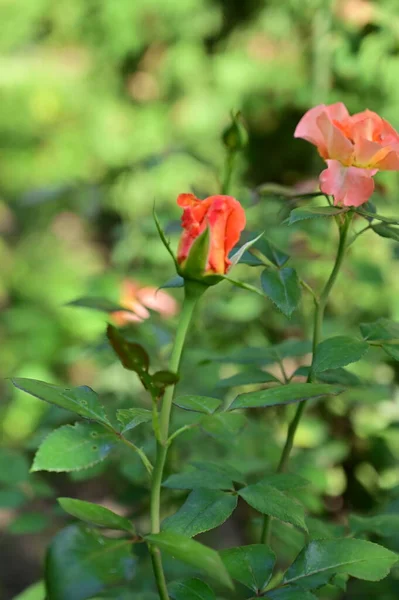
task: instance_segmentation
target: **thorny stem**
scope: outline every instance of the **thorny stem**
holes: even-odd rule
[[[159,426],[159,436],[157,440],[156,460],[153,472],[151,491],[150,513],[151,519],[151,533],[159,533],[160,529],[160,499],[162,479],[169,444],[168,441],[170,418],[175,385],[166,388],[160,411]],[[176,373],[178,372],[184,343],[195,305],[202,291],[193,286],[186,284],[185,289],[185,297],[173,347],[169,362],[169,370]],[[160,550],[154,546],[150,546],[153,569],[159,594],[161,600],[169,600],[165,577],[163,570],[161,555]]]
[[[319,300],[315,300],[314,326],[313,330],[312,357],[312,362],[308,378],[308,382],[312,382],[314,378],[314,364],[317,346],[320,340],[324,313],[330,293],[340,270],[347,246],[347,237],[353,214],[350,212],[345,214],[343,223],[339,227],[339,243],[336,258],[333,268],[320,296]],[[287,466],[289,458],[294,442],[297,429],[306,406],[306,400],[299,403],[293,419],[289,425],[286,440],[277,470],[278,474],[284,472]],[[271,519],[268,515],[264,515],[261,537],[261,543],[269,543],[271,534]]]

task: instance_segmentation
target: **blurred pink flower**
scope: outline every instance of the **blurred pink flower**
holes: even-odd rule
[[[132,322],[142,322],[150,317],[150,310],[157,312],[162,316],[166,318],[173,316],[178,312],[178,303],[174,298],[164,291],[151,286],[147,286],[141,287],[137,282],[127,279],[122,282],[122,287],[120,299],[120,305],[128,310],[117,311],[112,313],[112,317],[115,323],[119,326],[124,326]]]
[[[320,174],[320,188],[322,192],[334,196],[334,205],[359,206],[367,201],[374,191],[374,182],[372,178],[379,170],[399,170],[399,135],[391,125],[374,112],[369,110],[350,116],[343,102],[330,105],[319,105],[307,111],[298,124],[293,136],[305,139],[316,146],[321,156],[327,162],[327,169]]]

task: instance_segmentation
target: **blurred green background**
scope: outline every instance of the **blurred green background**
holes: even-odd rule
[[[202,197],[219,192],[225,157],[221,136],[232,109],[241,110],[250,135],[249,146],[237,163],[231,191],[247,209],[248,231],[266,230],[268,236],[291,254],[302,276],[317,287],[329,270],[336,242],[333,223],[317,220],[290,228],[281,224],[290,201],[278,194],[261,192],[264,183],[313,192],[322,164],[312,146],[292,138],[295,124],[312,104],[344,101],[352,113],[370,107],[399,128],[399,18],[396,0],[245,0],[18,0],[0,0],[0,308],[0,375],[31,377],[51,382],[93,386],[112,407],[146,402],[133,373],[124,372],[105,343],[106,313],[65,305],[78,297],[99,296],[118,303],[123,279],[127,276],[142,285],[158,286],[173,275],[173,265],[159,240],[152,219],[153,201],[174,245],[178,240],[180,214],[175,202],[178,193],[191,191]],[[135,458],[125,457],[118,472],[111,463],[75,475],[27,475],[33,451],[52,427],[70,421],[70,415],[14,390],[3,378],[0,384],[0,467],[0,509],[1,599],[9,599],[38,579],[45,546],[66,520],[53,499],[61,494],[102,502],[130,514],[146,513],[144,475]],[[399,367],[376,351],[352,371],[377,383],[310,412],[300,428],[294,464],[314,485],[314,496],[306,500],[309,511],[340,524],[349,508],[362,513],[386,504],[392,513],[399,507],[399,410],[397,390]],[[222,284],[211,290],[197,313],[181,389],[223,397],[226,391],[215,386],[218,379],[236,373],[236,366],[202,360],[236,347],[271,345],[291,337],[308,338],[312,305],[306,296],[299,311],[288,322],[268,301]],[[358,333],[358,323],[383,316],[399,320],[398,246],[368,231],[356,244],[335,289],[326,320],[325,334]],[[284,435],[284,420],[278,410],[251,424],[242,437],[206,447],[210,457],[226,454],[248,471],[275,465]],[[164,365],[175,320],[162,320],[156,314],[133,331],[155,355],[154,361]],[[348,595],[325,597],[366,598],[393,599],[399,596],[398,572],[377,586],[354,583]],[[378,174],[377,205],[380,213],[397,214],[397,173]],[[252,519],[242,512],[226,532],[226,544],[248,541]],[[183,456],[203,457],[204,446],[194,437],[182,443]],[[276,527],[276,543],[285,548],[294,543],[295,531]],[[255,272],[240,266],[237,277],[255,281]],[[290,358],[285,366],[290,373],[307,361]],[[171,468],[180,469],[185,462],[176,450]],[[270,445],[264,449],[266,428],[270,428]],[[143,445],[150,433],[143,428]],[[399,536],[390,545],[399,547]]]

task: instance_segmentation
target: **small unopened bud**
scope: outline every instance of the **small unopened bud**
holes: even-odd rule
[[[248,142],[248,133],[245,126],[240,112],[230,114],[232,122],[224,131],[222,135],[222,139],[225,146],[229,151],[234,152],[241,151],[247,146]]]

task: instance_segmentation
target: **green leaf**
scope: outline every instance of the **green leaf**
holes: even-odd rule
[[[349,515],[349,524],[351,532],[356,536],[360,534],[369,533],[377,535],[381,537],[390,537],[399,535],[399,515],[395,514],[384,514],[365,517],[353,514]]]
[[[120,359],[122,364],[126,369],[134,371],[138,373],[147,372],[149,367],[149,356],[143,347],[124,338],[121,332],[115,327],[109,324],[107,328],[107,336],[112,347],[117,355]]]
[[[369,217],[369,218],[378,220],[388,224],[399,225],[399,221],[398,218],[394,217],[388,217],[380,215],[376,213],[372,212],[359,208],[358,208],[354,211],[361,215],[365,217]]]
[[[201,544],[198,542],[182,535],[166,531],[159,533],[145,536],[146,541],[156,546],[163,551],[167,552],[177,559],[196,568],[203,570],[209,576],[219,583],[231,589],[234,587],[230,577],[218,553],[214,550]]]
[[[28,499],[23,492],[18,489],[0,489],[0,509],[18,508],[26,503]]]
[[[217,490],[205,489],[197,489],[192,491],[183,505],[175,514],[163,520],[162,531],[170,531],[184,535],[188,537],[192,537],[200,533],[216,528],[227,520],[237,506],[237,497]]]
[[[254,370],[249,370],[238,373],[228,378],[218,381],[217,386],[218,387],[224,388],[254,384],[274,382],[280,382],[275,376],[270,373],[266,371],[258,370],[252,369]]]
[[[353,577],[370,581],[378,581],[386,576],[392,566],[398,559],[397,555],[386,548],[370,542],[357,539],[346,538],[342,539],[313,541],[301,551],[286,573],[283,581],[288,584],[297,583],[302,587],[309,589],[315,589],[325,584],[337,573],[345,573]]]
[[[209,586],[204,582],[195,578],[171,583],[168,587],[169,596],[175,600],[216,600],[215,594]]]
[[[23,454],[13,450],[5,448],[0,448],[0,483],[10,485],[23,483],[25,481],[29,478],[29,464],[27,459]]]
[[[397,361],[399,361],[399,343],[398,345],[394,345],[382,344],[382,349],[392,358]]]
[[[112,511],[100,505],[89,502],[76,499],[62,497],[56,499],[65,512],[79,519],[93,524],[97,526],[118,530],[127,531],[134,534],[135,533],[135,529],[131,522],[127,519],[118,515]]]
[[[108,300],[109,299],[98,297],[82,297],[67,303],[66,306],[75,307],[79,307],[86,308],[103,312],[110,313],[118,311],[124,311],[129,312],[129,309],[123,307],[118,304]]]
[[[294,383],[262,390],[246,393],[237,396],[228,409],[231,410],[246,408],[250,408],[265,407],[286,404],[316,399],[326,396],[333,395],[337,395],[343,392],[343,388],[335,385],[304,383]]]
[[[155,385],[162,389],[166,387],[171,385],[175,385],[179,380],[179,375],[170,371],[165,370],[161,370],[156,372],[152,375],[152,380]]]
[[[268,240],[266,238],[262,238],[257,245],[255,244],[254,248],[263,254],[271,263],[280,268],[284,266],[289,259],[291,257],[285,253],[278,248]]]
[[[14,386],[33,396],[64,409],[74,412],[85,418],[103,423],[110,424],[103,407],[99,402],[97,394],[91,388],[86,386],[82,386],[74,388],[66,388],[52,384],[33,379],[21,378],[13,378],[12,382]]]
[[[111,539],[101,536],[98,532],[83,525],[72,525],[59,532],[52,541],[47,552],[45,567],[47,595],[52,600],[85,600],[118,583],[132,580],[135,572],[135,560],[131,553],[131,540]]]
[[[275,555],[269,547],[263,544],[255,544],[251,545],[243,546],[222,550],[220,554],[225,565],[231,577],[257,593],[267,585],[271,578],[275,563]]]
[[[164,246],[172,258],[175,265],[176,269],[178,269],[178,264],[175,255],[172,250],[163,230],[155,210],[155,205],[154,203],[153,210],[153,216],[156,227],[160,238]]]
[[[284,522],[289,523],[298,527],[305,531],[307,531],[303,506],[287,496],[281,491],[276,488],[261,481],[261,482],[251,485],[238,491],[238,494],[251,506],[261,513],[274,517]]]
[[[176,275],[161,286],[160,287],[159,289],[167,289],[180,288],[184,287],[184,278],[179,275]]]
[[[50,525],[50,521],[49,517],[39,512],[26,512],[17,516],[12,522],[8,528],[9,533],[16,535],[35,534],[41,532],[45,529]]]
[[[345,370],[344,368],[338,368],[336,369],[328,369],[320,373],[317,373],[317,379],[325,383],[336,384],[341,385],[345,387],[353,387],[362,385],[362,382],[355,374]]]
[[[248,347],[242,348],[230,354],[223,353],[223,355],[211,357],[210,361],[215,361],[224,363],[257,365],[261,366],[274,363],[279,359],[291,357],[302,356],[311,352],[312,348],[311,342],[305,340],[289,339],[281,343],[267,347]]]
[[[309,481],[297,475],[293,474],[278,473],[276,474],[268,475],[262,479],[260,483],[265,483],[263,484],[269,485],[281,491],[285,491],[303,488],[311,484]]]
[[[190,248],[188,256],[183,263],[180,264],[179,268],[179,272],[184,278],[193,279],[204,277],[206,270],[210,247],[210,229],[208,225],[204,230],[194,241]]]
[[[332,217],[342,213],[348,210],[338,207],[325,206],[327,207],[301,207],[293,209],[290,214],[289,221],[288,221],[290,225],[295,223],[299,221],[316,218],[323,217]]]
[[[247,423],[245,415],[241,414],[227,413],[217,413],[204,417],[201,421],[201,425],[204,431],[205,431],[215,439],[223,443],[225,442],[229,444],[239,435]]]
[[[152,411],[142,408],[130,408],[128,409],[118,409],[116,412],[117,420],[121,423],[123,428],[121,433],[125,433],[143,423],[148,422],[152,420]]]
[[[242,473],[234,467],[224,462],[204,461],[193,461],[192,464],[194,467],[206,472],[210,473],[226,475],[233,481],[239,483],[246,484],[246,480]]]
[[[190,411],[198,412],[206,414],[213,414],[222,403],[221,400],[215,398],[209,397],[201,396],[185,395],[187,396],[180,396],[174,399],[173,403],[180,408]]]
[[[399,323],[385,318],[381,318],[376,321],[371,323],[361,323],[360,326],[361,333],[365,340],[377,342],[386,342],[399,343]]]
[[[13,598],[13,600],[43,600],[46,594],[44,582],[42,581],[38,581],[27,588],[22,592]]]
[[[36,453],[31,471],[38,471],[42,470],[59,472],[79,470],[93,465],[105,459],[117,441],[117,437],[113,434],[108,432],[98,425],[87,423],[77,423],[73,426],[69,425],[63,426],[50,433],[45,439]]]
[[[336,369],[358,361],[363,357],[368,350],[368,343],[346,336],[336,336],[323,341],[316,347],[316,353],[313,367],[316,374],[329,369]]]
[[[282,588],[271,591],[266,594],[265,599],[270,600],[318,600],[312,593],[296,586],[288,586]]]
[[[379,224],[377,225],[373,225],[372,228],[375,233],[382,237],[392,239],[398,242],[399,242],[399,230],[398,228],[383,224]]]
[[[221,472],[223,471],[209,467],[203,468],[196,468],[185,472],[172,475],[167,478],[163,483],[163,487],[174,489],[192,489],[203,488],[213,490],[233,490],[234,488],[232,479],[228,474]]]
[[[258,235],[258,236],[247,242],[238,249],[235,253],[230,256],[231,267],[235,266],[237,264],[241,261],[242,256],[253,246],[257,244],[255,243],[258,242],[263,235],[263,231],[262,233]]]
[[[297,307],[301,297],[301,290],[299,280],[295,269],[288,267],[277,270],[275,269],[267,269],[262,272],[261,277],[261,283],[263,291],[272,301],[287,317],[291,316],[293,312]]]

